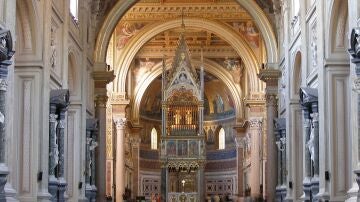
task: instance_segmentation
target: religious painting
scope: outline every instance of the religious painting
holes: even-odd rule
[[[259,32],[254,24],[254,22],[253,21],[249,21],[243,22],[243,21],[241,22],[234,22],[230,23],[234,29],[244,36],[252,47],[259,48],[260,39],[260,35]]]
[[[176,141],[172,140],[168,140],[170,141],[167,141],[167,148],[166,146],[167,150],[167,155],[170,156],[176,156]]]
[[[179,140],[178,143],[178,156],[187,156],[188,152],[188,144],[187,140]]]
[[[123,22],[124,23],[120,23],[116,28],[116,45],[117,49],[121,49],[124,48],[128,41],[135,35],[140,31],[140,29],[144,27],[144,25],[143,23],[139,23]]]
[[[189,156],[198,156],[199,154],[198,141],[194,140],[190,140],[189,143]]]

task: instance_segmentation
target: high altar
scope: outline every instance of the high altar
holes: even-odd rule
[[[161,180],[161,190],[162,198],[166,198],[169,202],[186,201],[204,201],[204,196],[205,192],[204,187],[204,169],[206,157],[206,152],[205,137],[202,128],[203,128],[204,88],[204,72],[203,65],[200,66],[200,76],[191,64],[190,54],[183,34],[181,34],[178,45],[171,68],[167,72],[163,62],[162,84],[162,122],[161,153],[160,158],[162,167]],[[203,61],[203,55],[200,60]]]

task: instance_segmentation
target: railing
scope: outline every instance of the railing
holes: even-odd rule
[[[169,195],[168,196],[169,202],[197,202],[197,193],[195,192],[187,193],[171,192],[167,194]]]

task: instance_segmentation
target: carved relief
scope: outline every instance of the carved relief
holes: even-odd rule
[[[50,53],[50,63],[51,67],[55,69],[55,68],[57,65],[57,55],[56,38],[56,30],[55,26],[51,26],[50,45],[51,52]]]
[[[317,66],[317,28],[316,23],[314,23],[311,29],[311,43],[310,45],[312,57],[311,56],[312,62],[312,66],[315,67]]]

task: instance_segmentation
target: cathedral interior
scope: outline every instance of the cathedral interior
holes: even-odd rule
[[[222,201],[317,201],[360,201],[360,0],[0,0],[0,201],[42,202],[109,201],[217,202]]]

